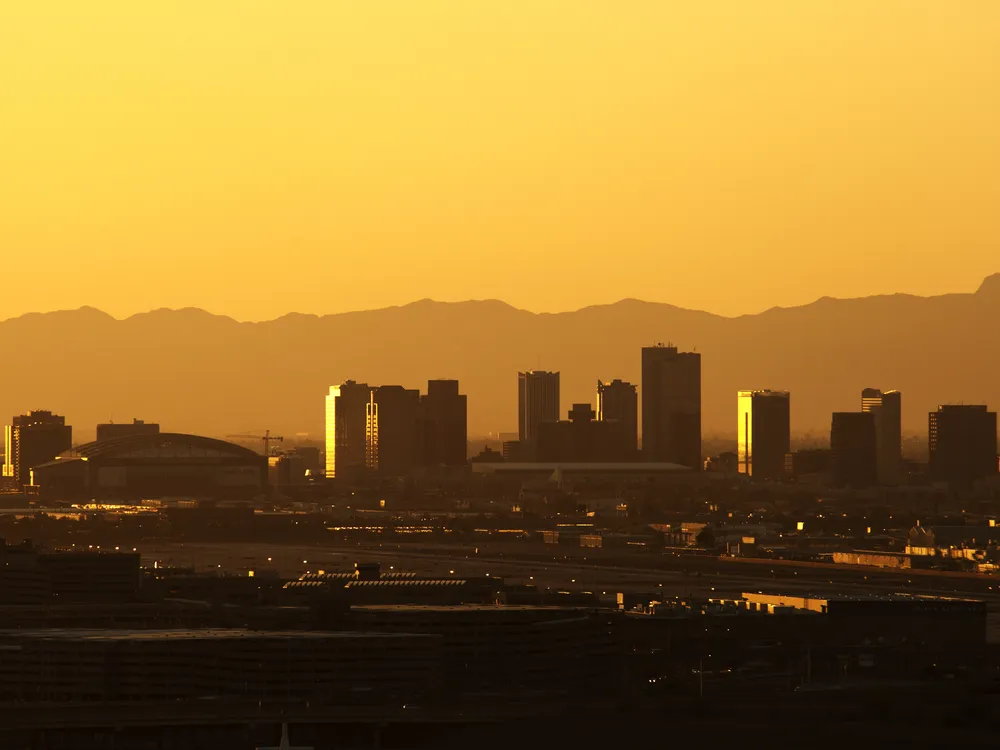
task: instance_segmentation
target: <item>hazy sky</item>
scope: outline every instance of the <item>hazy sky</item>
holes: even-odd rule
[[[195,305],[243,319],[264,319],[292,310],[323,313],[433,299],[499,298],[532,310],[563,310],[632,296],[732,314],[832,297],[901,291],[923,294],[973,290],[985,274],[1000,270],[1000,4],[994,0],[200,0],[10,0],[0,12],[0,316],[92,304],[118,316],[156,307]]]

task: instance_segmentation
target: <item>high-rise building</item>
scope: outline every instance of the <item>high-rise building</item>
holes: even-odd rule
[[[538,428],[541,423],[558,421],[560,412],[560,372],[534,371],[518,372],[518,433],[520,443],[529,443],[537,439]]]
[[[326,402],[325,442],[326,446],[325,473],[328,478],[344,477],[346,472],[358,471],[366,467],[369,460],[369,444],[371,440],[371,388],[366,384],[349,380],[340,385],[331,386]]]
[[[929,413],[929,432],[930,474],[935,480],[964,484],[969,484],[976,480],[996,475],[998,471],[997,442],[997,415],[984,405],[941,405],[936,412]]]
[[[597,381],[597,421],[615,421],[621,423],[622,427],[621,433],[627,455],[637,453],[638,429],[638,399],[636,385],[616,379],[610,382]]]
[[[129,436],[152,434],[159,434],[160,430],[160,425],[156,423],[147,423],[142,420],[135,419],[130,423],[114,423],[98,424],[96,432],[96,440],[100,441]]]
[[[448,465],[452,466],[465,465],[467,461],[467,396],[459,393],[459,382],[455,380],[429,380],[427,394],[421,397],[422,415],[424,429],[423,444],[423,462],[427,465]]]
[[[404,476],[412,472],[422,461],[422,437],[420,427],[420,394],[418,389],[407,389],[399,385],[384,385],[373,388],[369,405],[368,430],[369,456],[366,467],[388,476]]]
[[[867,388],[862,391],[862,411],[874,413],[875,417],[878,483],[885,485],[894,485],[899,483],[902,470],[901,405],[901,393],[897,391],[882,392],[878,389]]]
[[[701,443],[701,362],[699,352],[678,352],[677,347],[659,345],[642,349],[642,450],[645,460],[674,463],[695,468],[702,468]]]
[[[535,458],[539,462],[562,462],[583,463],[606,462],[616,463],[634,459],[634,447],[630,449],[625,423],[615,420],[595,420],[596,413],[589,404],[574,404],[566,421],[544,422],[539,426]]]
[[[871,412],[836,412],[832,414],[831,435],[831,462],[834,483],[842,486],[867,487],[877,483],[877,459],[875,414]]]
[[[5,428],[5,460],[2,477],[19,488],[31,484],[31,472],[35,467],[52,460],[72,447],[72,427],[65,424],[65,418],[48,411],[32,411],[28,414],[13,417],[12,424]]]
[[[760,479],[777,479],[785,474],[786,455],[790,452],[790,394],[786,391],[756,390],[738,391],[738,452],[739,472]]]

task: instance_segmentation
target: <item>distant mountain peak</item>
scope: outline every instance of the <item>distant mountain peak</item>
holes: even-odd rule
[[[984,279],[976,293],[978,295],[987,295],[1000,297],[1000,273],[994,273]]]

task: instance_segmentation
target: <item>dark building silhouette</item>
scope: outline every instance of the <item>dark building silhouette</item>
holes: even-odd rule
[[[310,477],[318,477],[321,473],[320,448],[313,446],[295,446],[291,452],[301,460],[303,468]]]
[[[627,453],[636,453],[638,437],[638,399],[636,385],[625,381],[617,379],[610,382],[597,381],[597,420],[602,421],[614,421],[622,423],[623,427],[622,434]]]
[[[738,457],[740,473],[763,479],[776,479],[786,474],[786,456],[790,451],[790,394],[785,391],[757,390],[738,391]]]
[[[134,435],[151,434],[158,434],[160,431],[160,425],[156,423],[147,423],[142,420],[134,419],[132,423],[114,423],[98,424],[96,432],[96,440],[99,441]]]
[[[369,420],[369,454],[367,468],[388,476],[405,476],[422,463],[422,442],[420,412],[420,394],[418,389],[408,389],[398,385],[373,387],[371,403],[375,408],[374,419]]]
[[[371,441],[369,417],[372,388],[367,384],[349,380],[340,385],[332,386],[326,398],[326,443],[325,472],[328,479],[363,470],[366,466]]]
[[[701,367],[700,354],[692,352],[678,352],[677,347],[659,345],[642,349],[642,450],[645,461],[674,463],[694,468],[702,468],[701,443]]]
[[[828,475],[831,470],[832,455],[830,449],[806,449],[789,453],[786,457],[786,473],[797,478],[813,475]]]
[[[535,459],[542,463],[557,462],[588,463],[605,462],[621,462],[632,458],[633,453],[630,449],[625,423],[617,421],[602,421],[594,419],[596,415],[590,404],[574,404],[566,421],[544,422],[540,424]]]
[[[532,442],[537,438],[538,426],[544,422],[555,422],[559,420],[560,408],[560,377],[558,372],[536,371],[518,372],[518,429],[519,441],[523,443]]]
[[[883,392],[878,389],[867,388],[862,391],[862,411],[874,413],[875,417],[878,483],[885,485],[894,485],[899,483],[902,472],[901,396],[900,391],[891,391]]]
[[[957,483],[968,484],[976,480],[996,475],[998,471],[997,444],[997,416],[995,412],[989,412],[986,405],[941,405],[936,412],[929,413],[929,434],[930,474],[933,479]]]
[[[48,411],[32,411],[26,415],[15,416],[5,431],[5,461],[3,469],[4,479],[20,488],[31,483],[31,473],[33,469],[53,459],[60,454],[70,449],[72,444],[72,427],[65,424],[65,418]]]
[[[834,483],[842,486],[867,487],[877,483],[877,460],[875,414],[871,412],[836,412],[832,415],[831,438],[831,465]]]
[[[459,382],[455,380],[429,380],[427,390],[427,394],[421,397],[422,418],[424,431],[423,442],[423,462],[427,465],[461,466],[467,463],[467,396],[459,393]]]
[[[134,435],[84,444],[61,454],[59,458],[36,467],[36,479],[42,493],[63,498],[136,499],[169,497],[250,499],[260,493],[267,486],[267,458],[250,449],[228,442],[200,436],[168,433]]]

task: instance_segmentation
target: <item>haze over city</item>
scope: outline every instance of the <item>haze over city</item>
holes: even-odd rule
[[[657,744],[685,747],[994,747],[1000,710],[1000,212],[1000,4],[994,0],[293,0],[31,0],[0,9],[0,748],[246,750],[600,748]]]

